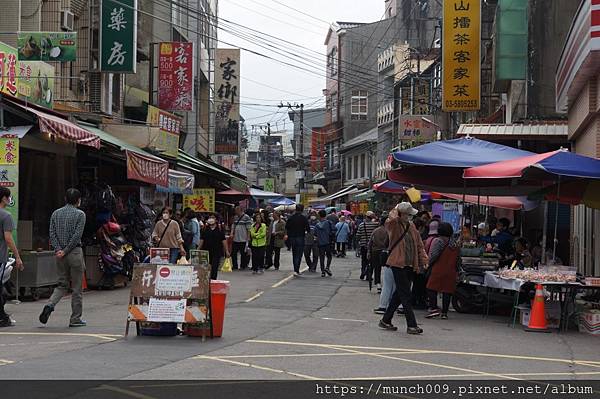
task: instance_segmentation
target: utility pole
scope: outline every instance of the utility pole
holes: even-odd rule
[[[271,128],[270,123],[267,123],[267,170],[268,178],[272,177],[271,176],[271,145],[270,141],[271,133]]]
[[[294,108],[300,110],[299,115],[300,134],[299,141],[299,149],[296,153],[297,172],[298,184],[298,193],[300,194],[304,193],[305,189],[304,153],[304,104],[295,104],[293,107],[289,102],[285,106],[282,101],[278,107],[281,108],[287,107],[290,111],[295,112]]]

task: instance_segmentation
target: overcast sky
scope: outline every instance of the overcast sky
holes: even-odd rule
[[[272,122],[272,128],[284,129],[290,129],[291,125],[285,111],[265,104],[277,105],[280,101],[304,103],[306,108],[324,106],[322,91],[325,87],[325,48],[324,43],[329,25],[325,21],[373,22],[381,19],[384,12],[384,0],[304,0],[300,1],[280,0],[219,0],[219,17],[224,19],[308,48],[321,54],[320,56],[307,50],[292,49],[296,55],[300,51],[307,53],[301,55],[302,59],[295,59],[288,54],[279,54],[272,52],[281,50],[265,49],[240,37],[239,33],[226,32],[220,29],[218,33],[220,40],[239,47],[243,47],[310,69],[319,68],[318,76],[241,50],[241,114],[246,119],[249,130],[253,124]],[[285,6],[285,4],[309,15],[304,15]],[[318,65],[316,59],[308,59],[309,55],[320,60]],[[232,47],[221,42],[220,47]],[[219,25],[224,27],[228,24],[223,21]],[[244,30],[245,34],[252,33]]]

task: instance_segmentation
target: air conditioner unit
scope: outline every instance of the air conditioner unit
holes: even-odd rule
[[[74,15],[71,11],[67,10],[62,10],[61,13],[61,29],[65,31],[73,31],[74,29]]]

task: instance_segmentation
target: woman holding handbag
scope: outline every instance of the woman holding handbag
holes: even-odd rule
[[[267,240],[267,228],[263,221],[262,217],[260,213],[256,213],[254,218],[255,222],[251,227],[250,231],[252,256],[252,268],[253,274],[264,274],[264,267],[265,255]]]
[[[162,212],[162,218],[155,225],[152,235],[152,240],[157,248],[170,248],[169,263],[172,264],[176,264],[180,256],[186,256],[186,252],[183,245],[184,241],[182,237],[181,230],[178,222],[172,219],[173,213],[172,209],[169,207],[165,207]]]
[[[429,297],[429,302],[430,310],[426,318],[433,318],[441,315],[441,319],[447,319],[448,311],[452,295],[455,291],[457,278],[457,264],[460,252],[460,246],[456,241],[452,240],[453,232],[452,226],[448,223],[440,223],[438,229],[438,237],[432,241],[430,252],[427,273],[429,276],[427,286]],[[443,302],[441,312],[437,305],[438,293],[442,293]]]
[[[215,216],[211,215],[207,221],[207,225],[202,232],[199,247],[202,250],[209,251],[209,262],[211,266],[211,275],[210,277],[213,281],[217,279],[220,262],[223,257],[228,258],[230,257],[227,241],[223,230],[219,227]]]

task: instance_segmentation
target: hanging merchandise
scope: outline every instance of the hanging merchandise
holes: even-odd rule
[[[131,279],[134,264],[136,263],[136,258],[132,247],[128,244],[126,239],[122,232],[121,226],[113,219],[100,227],[96,233],[96,237],[100,246],[100,252],[98,262],[100,269],[104,274],[100,285],[104,288],[112,288],[114,285],[114,277],[120,274],[124,275]]]
[[[148,206],[130,197],[127,207],[128,211],[122,218],[126,223],[127,227],[124,231],[125,236],[130,244],[131,244],[136,255],[139,259],[143,259],[148,255],[151,244],[151,236],[153,229],[156,216],[155,212]]]

